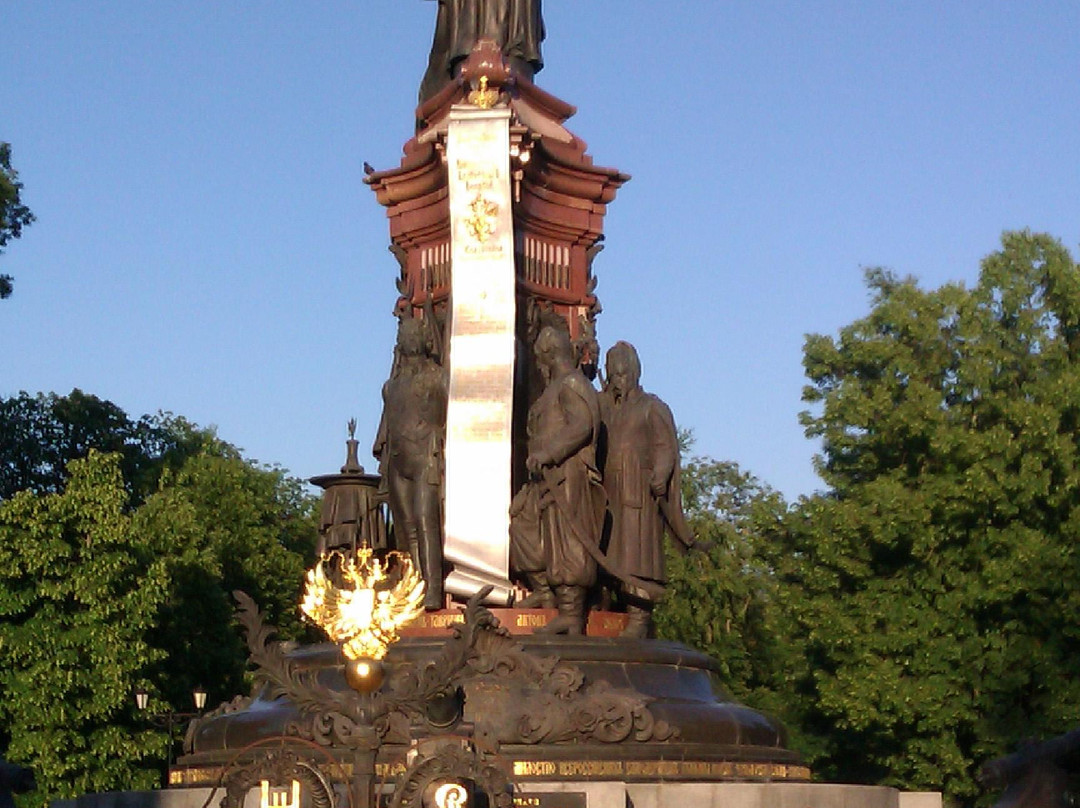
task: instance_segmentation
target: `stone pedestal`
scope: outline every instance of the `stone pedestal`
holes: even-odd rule
[[[612,781],[574,784],[558,783],[534,783],[523,793],[528,796],[540,795],[540,799],[525,799],[522,808],[673,808],[820,808],[912,808],[911,798],[937,797],[936,808],[941,805],[940,794],[905,794],[892,788],[871,786],[799,783],[658,783],[640,784]]]
[[[734,783],[712,784],[690,783],[656,783],[652,784],[631,784],[627,786],[627,808],[666,808],[673,805],[682,808],[900,808],[899,792],[892,788],[873,786],[798,783]]]
[[[942,795],[938,792],[900,792],[893,788],[869,786],[799,783],[672,783],[629,784],[622,781],[576,782],[534,782],[518,790],[513,800],[516,808],[942,808]],[[160,791],[138,792],[110,792],[86,795],[74,800],[55,800],[49,808],[202,808],[208,803],[213,808],[222,794],[209,787],[191,787]],[[259,808],[258,791],[252,789],[243,808]]]

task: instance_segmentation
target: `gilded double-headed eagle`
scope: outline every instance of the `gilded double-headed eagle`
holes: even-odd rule
[[[392,552],[393,565],[385,565],[373,556],[370,548],[359,548],[354,557],[336,553],[321,560],[308,572],[301,609],[308,618],[323,629],[332,641],[342,644],[343,653],[350,661],[365,658],[379,660],[385,656],[388,646],[399,639],[398,630],[423,614],[424,582],[407,555]],[[340,559],[333,576],[340,579],[342,586],[338,586],[323,566],[336,556]]]

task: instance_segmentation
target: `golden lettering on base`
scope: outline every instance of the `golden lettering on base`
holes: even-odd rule
[[[406,765],[401,761],[396,763],[376,763],[375,769],[377,777],[385,779],[398,777],[405,773],[406,769]]]
[[[565,778],[616,778],[620,777],[655,778],[747,778],[785,780],[810,780],[810,768],[803,766],[755,762],[637,760],[633,761],[515,761],[513,774],[518,777],[549,777],[553,775]]]
[[[533,627],[543,627],[547,625],[548,621],[547,615],[541,614],[534,614],[522,613],[517,615],[516,620],[516,626],[520,628]]]
[[[556,771],[556,766],[554,762],[540,761],[515,761],[513,769],[515,776],[533,777],[554,775]]]
[[[260,808],[300,808],[300,791],[301,785],[298,780],[291,780],[291,798],[289,787],[271,787],[269,781],[263,779],[260,784]]]

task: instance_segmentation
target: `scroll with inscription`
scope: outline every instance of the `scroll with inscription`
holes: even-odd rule
[[[511,430],[515,341],[515,272],[509,160],[509,110],[457,106],[451,111],[447,145],[451,231],[451,329],[449,345],[450,378],[445,451],[446,462],[444,556],[455,567],[445,582],[447,591],[467,598],[486,585],[495,586],[489,601],[508,603],[511,591],[508,576],[508,543],[511,461]]]

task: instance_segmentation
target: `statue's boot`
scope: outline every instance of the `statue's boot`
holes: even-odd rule
[[[553,609],[557,608],[555,593],[547,579],[546,572],[526,573],[526,577],[531,593],[514,605],[520,608],[536,608]]]
[[[652,621],[651,610],[644,607],[628,604],[627,609],[628,621],[626,626],[620,634],[623,638],[645,639],[650,636],[652,628]]]
[[[426,585],[424,601],[424,607],[426,611],[434,611],[443,609],[445,605],[443,588],[441,575],[434,579],[425,578]]]
[[[554,619],[536,633],[553,634],[583,635],[585,627],[585,611],[586,589],[580,586],[561,585],[556,587],[556,596],[559,615]]]
[[[420,570],[423,576],[423,564],[420,556],[419,545],[418,532],[414,530],[407,533],[407,546],[409,555],[415,568]]]
[[[441,544],[437,539],[438,533],[425,533],[430,538],[419,545],[420,567],[426,586],[424,602],[425,609],[429,611],[438,610],[444,608],[443,571],[443,556]],[[429,540],[433,536],[436,540]]]

